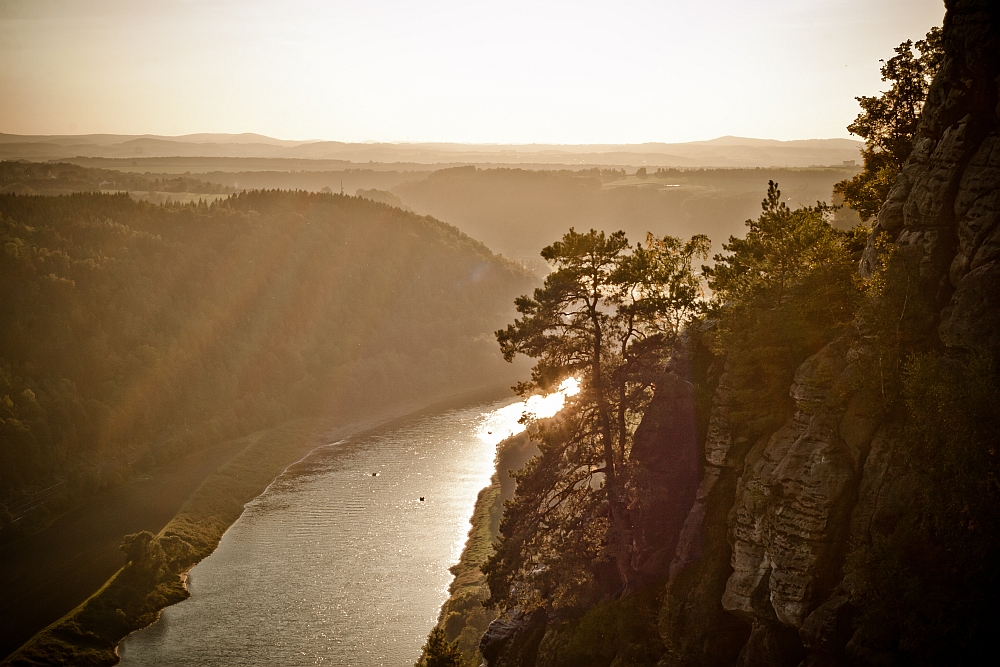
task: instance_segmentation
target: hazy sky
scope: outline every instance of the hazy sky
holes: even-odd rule
[[[575,143],[685,141],[732,135],[785,139],[849,136],[844,128],[858,112],[854,96],[879,91],[879,58],[888,58],[899,41],[919,38],[944,15],[942,0],[651,0],[647,2],[419,0],[282,0],[0,0],[0,133],[132,133],[257,132],[286,139]]]

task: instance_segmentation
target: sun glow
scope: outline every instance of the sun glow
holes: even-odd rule
[[[561,383],[556,391],[546,395],[535,395],[522,402],[515,403],[488,414],[477,429],[477,436],[486,443],[495,445],[507,438],[525,431],[526,425],[521,418],[526,417],[530,420],[551,417],[558,413],[563,407],[567,398],[579,394],[580,384],[576,378],[568,378]]]

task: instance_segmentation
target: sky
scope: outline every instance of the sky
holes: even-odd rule
[[[785,140],[850,136],[845,129],[859,111],[854,97],[881,91],[879,65],[902,40],[919,38],[943,19],[943,0],[651,0],[647,2],[418,0],[75,0],[0,0],[0,132],[22,134],[144,133],[170,135],[204,132],[255,132],[284,139],[356,141],[446,141],[480,143],[605,143],[682,142],[731,135]]]

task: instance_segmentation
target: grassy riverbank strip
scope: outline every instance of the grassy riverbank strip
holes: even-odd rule
[[[537,452],[537,446],[525,432],[506,439],[498,445],[495,470],[489,485],[479,492],[470,522],[471,528],[458,563],[449,569],[455,577],[449,587],[449,597],[442,606],[437,626],[443,629],[449,642],[458,641],[463,667],[477,667],[484,661],[478,649],[480,638],[496,615],[495,611],[484,607],[482,603],[489,597],[489,589],[481,567],[492,553],[492,544],[498,537],[504,501],[513,497],[514,482],[509,473],[518,469]]]
[[[227,529],[242,513],[244,505],[258,495],[289,465],[317,446],[317,435],[321,425],[318,420],[299,420],[245,437],[246,447],[206,479],[159,534],[142,533],[125,548],[130,561],[89,598],[65,616],[37,634],[2,664],[11,666],[57,665],[114,665],[119,661],[115,648],[124,636],[154,621],[160,610],[188,597],[183,581],[188,570],[213,551]]]

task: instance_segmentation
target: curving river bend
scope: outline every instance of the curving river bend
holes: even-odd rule
[[[492,476],[496,443],[521,428],[517,421],[526,406],[511,399],[412,417],[315,450],[276,479],[263,494],[246,506],[242,517],[227,531],[215,552],[192,569],[187,583],[192,597],[165,610],[156,623],[127,637],[118,648],[124,666],[351,665],[408,667],[414,663],[445,599],[452,576],[447,569],[459,559],[477,494]],[[531,402],[527,408],[540,416],[552,415],[563,404],[562,394]]]

